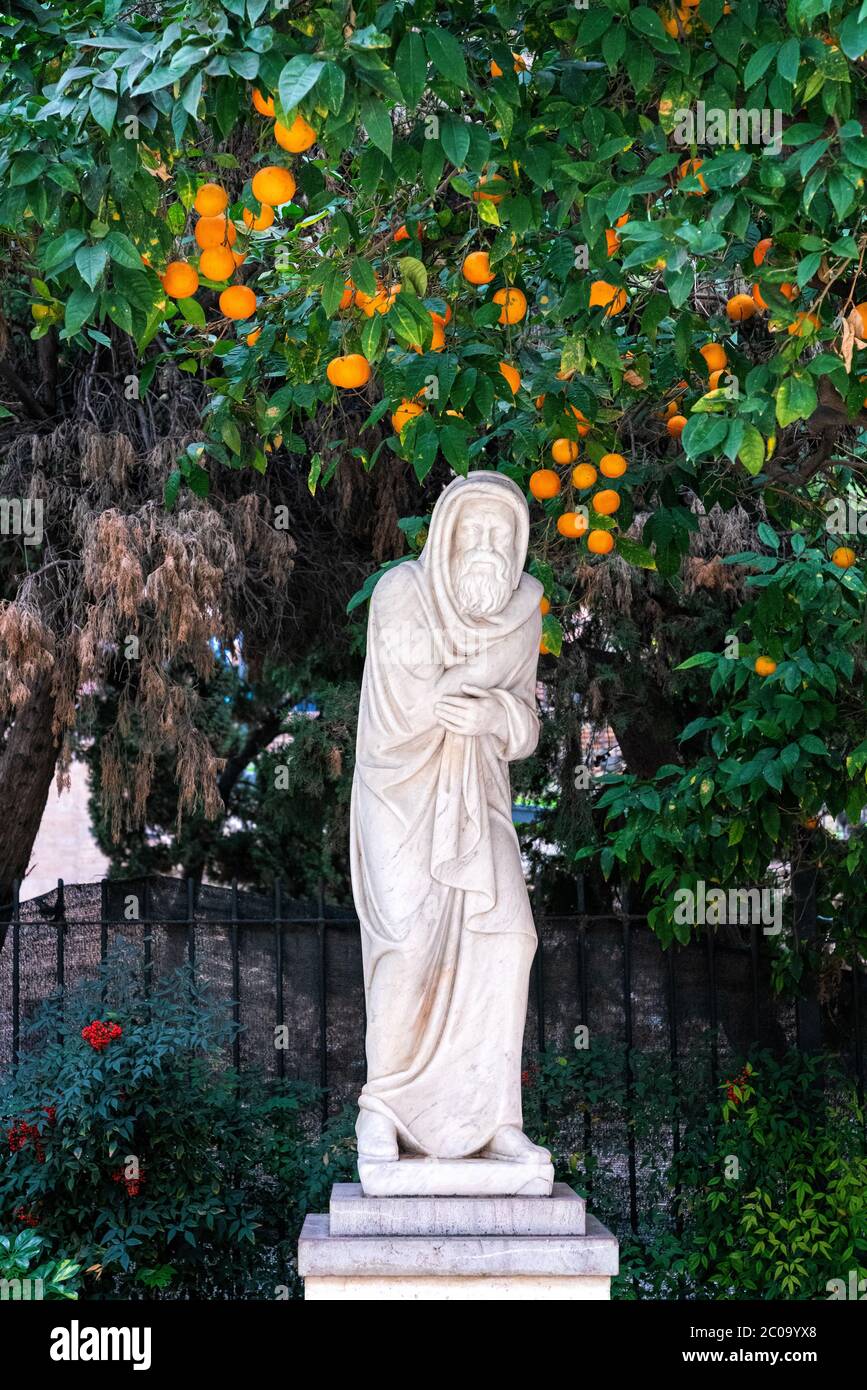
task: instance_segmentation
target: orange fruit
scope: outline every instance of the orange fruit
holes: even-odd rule
[[[718,389],[722,380],[726,375],[725,369],[718,369],[718,370],[711,372],[709,376],[709,389],[712,391]]]
[[[500,316],[499,321],[503,324],[519,324],[527,311],[527,294],[511,285],[509,289],[498,289],[492,303],[500,304]]]
[[[344,310],[352,304],[355,294],[353,281],[350,279],[345,280],[345,287],[338,306],[338,310]]]
[[[526,297],[520,289],[510,287],[496,291],[493,297],[493,302],[501,305],[501,311],[498,322],[503,325],[513,325],[519,322],[525,317],[527,310],[527,302]]]
[[[356,291],[355,298],[355,303],[367,317],[372,317],[374,313],[386,313],[389,306],[389,297],[385,288],[380,288],[375,295],[371,296],[361,291]]]
[[[857,556],[854,550],[848,547],[838,547],[834,551],[831,557],[832,563],[836,566],[842,569],[848,569],[856,563]]]
[[[512,390],[513,394],[517,394],[521,384],[521,379],[519,371],[512,365],[502,360],[499,364],[499,370]]]
[[[219,246],[202,252],[199,261],[199,267],[200,273],[209,279],[216,281],[225,281],[235,272],[235,262],[232,250],[226,246]]]
[[[679,438],[687,424],[687,419],[683,415],[675,414],[668,418],[666,427],[669,435],[673,438]]]
[[[550,600],[544,596],[540,600],[540,610],[543,616],[547,615],[550,611],[551,607]]]
[[[392,429],[399,436],[406,425],[410,420],[424,413],[424,407],[413,401],[404,399],[391,416]]]
[[[601,459],[599,465],[599,469],[603,476],[613,479],[621,477],[627,470],[628,465],[625,457],[618,453],[607,453]]]
[[[221,186],[212,182],[201,184],[197,191],[194,202],[194,208],[201,216],[210,217],[217,216],[223,213],[228,205],[228,196]]]
[[[863,340],[867,338],[867,303],[863,303],[853,307],[852,313],[857,316],[857,319],[860,324],[860,329],[856,326],[855,330],[857,337]]]
[[[279,121],[275,121],[274,136],[276,143],[289,152],[296,153],[304,152],[316,142],[316,132],[301,115],[297,114],[292,124],[288,127]]]
[[[708,371],[723,370],[728,364],[727,354],[723,346],[717,343],[710,342],[705,344],[699,349],[700,355],[704,358]]]
[[[433,330],[431,342],[428,351],[441,352],[445,346],[445,338],[444,321],[442,317],[431,311],[430,315],[433,323]],[[415,352],[420,353],[426,351],[420,343],[409,344]],[[393,300],[393,296],[387,301],[387,307],[390,307]]]
[[[612,489],[603,489],[596,493],[591,500],[594,511],[599,515],[613,515],[619,508],[621,499],[618,493]]]
[[[417,236],[420,241],[423,235],[421,224],[417,224],[411,232],[404,223],[397,230],[393,238],[394,242],[400,242],[411,239],[412,234]]]
[[[763,677],[766,677],[774,673],[777,668],[777,663],[772,659],[766,656],[759,656],[754,663],[754,669],[757,674]]]
[[[590,432],[591,426],[581,411],[577,407],[569,406],[566,408],[571,411],[576,420],[580,422],[577,427],[577,432],[580,437],[584,437]]]
[[[560,478],[552,469],[542,468],[534,471],[531,475],[529,482],[529,489],[532,495],[538,500],[545,500],[555,497],[560,491]]]
[[[771,238],[764,238],[757,243],[752,252],[752,257],[754,265],[758,267],[763,264],[769,251],[773,247],[773,242]]]
[[[162,280],[163,287],[169,296],[176,299],[188,298],[195,294],[199,285],[199,277],[195,267],[184,261],[172,261],[167,267]]]
[[[821,326],[821,322],[817,314],[804,311],[800,311],[796,316],[795,321],[787,327],[787,333],[791,336],[804,336],[804,330],[807,324],[811,324],[817,331]]]
[[[552,444],[551,453],[554,462],[562,465],[574,463],[578,456],[578,446],[576,442],[565,438],[559,438]]]
[[[233,222],[229,221],[223,216],[201,217],[196,224],[195,231],[195,238],[197,243],[202,250],[212,249],[219,246],[233,244],[236,239],[237,232]]]
[[[273,224],[275,216],[273,207],[268,204],[262,204],[258,215],[251,210],[245,208],[242,215],[246,226],[252,231],[264,231]]]
[[[619,248],[621,244],[621,239],[614,228],[606,228],[605,233],[607,254],[609,258],[613,256]]]
[[[500,203],[508,190],[508,187],[504,179],[497,175],[489,177],[482,177],[477,188],[472,192],[473,200],[477,202],[486,201],[496,204]]]
[[[591,553],[601,555],[610,553],[614,548],[614,538],[611,532],[604,530],[591,530],[588,535],[587,544],[588,549]]]
[[[679,175],[681,180],[691,175],[696,176],[699,184],[699,190],[690,190],[690,196],[702,196],[708,191],[708,187],[703,177],[698,172],[702,165],[703,161],[699,159],[685,160],[679,167]]]
[[[370,362],[361,354],[349,354],[334,358],[328,364],[326,371],[327,378],[331,384],[342,389],[358,389],[369,381],[371,374]]]
[[[254,88],[252,94],[252,103],[255,109],[264,116],[271,117],[275,117],[275,105],[272,97],[264,97],[258,88]]]
[[[243,285],[231,286],[222,292],[219,298],[219,307],[225,317],[234,320],[242,320],[250,318],[255,312],[257,302],[255,293],[248,287]]]
[[[297,185],[294,177],[290,171],[279,166],[266,166],[258,171],[254,176],[251,184],[253,195],[260,203],[266,203],[275,208],[291,201],[295,194]]]
[[[539,651],[541,655],[547,655],[551,654],[550,650],[546,644],[544,641],[540,641],[539,647]],[[501,71],[499,75],[502,75]]]
[[[596,280],[591,285],[589,302],[591,307],[602,306],[606,308],[606,317],[610,317],[622,311],[628,301],[625,291],[601,280]]]
[[[232,254],[236,269],[240,265],[246,260],[246,255],[243,253],[233,249]]]
[[[797,294],[797,289],[790,282],[785,282],[775,287],[779,293],[789,300],[793,300]],[[761,293],[759,284],[753,284],[751,292],[751,296],[760,310],[767,310],[768,306]]]
[[[477,286],[489,284],[495,277],[490,265],[489,255],[488,251],[476,251],[467,255],[462,264],[462,274],[469,283]]]
[[[748,294],[736,294],[727,301],[726,312],[731,322],[742,322],[750,319],[757,311],[756,301]]]
[[[589,523],[587,519],[583,514],[568,510],[557,518],[557,528],[559,533],[565,537],[575,539],[579,538],[587,531]]]
[[[251,347],[257,342],[261,334],[262,329],[255,329],[246,335],[246,344]]]
[[[586,489],[594,485],[597,479],[597,469],[591,464],[588,463],[579,464],[573,469],[571,477],[573,487],[580,490]]]

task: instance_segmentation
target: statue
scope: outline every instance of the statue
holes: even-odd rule
[[[386,571],[372,594],[359,720],[350,834],[353,890],[362,932],[367,1020],[367,1080],[359,1100],[357,1131],[362,1186],[372,1192],[369,1174],[387,1175],[381,1191],[551,1192],[551,1155],[523,1134],[520,1072],[529,976],[537,941],[511,811],[508,762],[531,755],[538,740],[535,686],[541,627],[541,584],[523,571],[529,532],[528,504],[517,486],[500,473],[476,472],[452,481],[437,500],[422,555]],[[467,1185],[388,1187],[388,1171],[430,1176],[431,1166],[396,1161],[409,1158],[498,1160],[486,1165],[463,1164]],[[529,1179],[514,1187],[517,1176],[513,1163],[529,1168]]]

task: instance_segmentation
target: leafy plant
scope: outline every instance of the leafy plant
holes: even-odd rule
[[[12,1235],[0,1234],[0,1289],[2,1298],[23,1298],[49,1300],[76,1299],[81,1285],[79,1265],[68,1259],[51,1257],[46,1239],[31,1229],[23,1229]]]

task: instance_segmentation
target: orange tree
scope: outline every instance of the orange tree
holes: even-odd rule
[[[679,736],[691,717],[711,719],[709,694],[679,668],[700,646],[717,653],[770,559],[785,561],[762,602],[767,638],[760,652],[746,630],[732,668],[737,690],[766,678],[794,693],[784,644],[810,611],[802,566],[829,595],[854,655],[838,677],[861,678],[860,636],[850,629],[863,599],[857,520],[848,539],[828,532],[828,499],[845,499],[860,516],[867,328],[864,210],[866,7],[841,0],[708,0],[658,8],[604,0],[587,7],[550,0],[277,5],[266,0],[178,0],[134,9],[95,0],[85,5],[22,5],[6,28],[0,135],[4,180],[0,219],[14,281],[7,317],[70,364],[131,344],[141,398],[167,363],[199,386],[203,427],[166,472],[164,504],[213,495],[227,472],[303,471],[317,496],[345,469],[415,474],[419,501],[402,527],[412,549],[422,542],[429,503],[449,471],[501,467],[529,491],[533,514],[532,564],[546,587],[543,669],[565,715],[544,776],[557,764],[564,804],[582,741],[574,720],[576,692],[588,717],[610,722],[638,780],[688,759]],[[12,415],[49,417],[32,348],[21,371],[0,360]],[[746,779],[776,800],[781,839],[803,797],[787,784],[796,767],[790,752],[773,775]],[[857,757],[838,776],[851,820],[863,779]],[[641,873],[639,849],[620,837],[607,854]],[[656,815],[657,791],[637,783],[631,792]],[[780,668],[765,678],[752,669],[762,655]],[[846,757],[858,743],[843,733],[836,746]],[[571,841],[582,816],[571,804]]]

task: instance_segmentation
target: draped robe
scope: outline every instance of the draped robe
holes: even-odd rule
[[[465,1157],[481,1151],[501,1125],[522,1126],[520,1073],[529,973],[537,941],[512,817],[508,762],[531,754],[538,739],[535,687],[541,624],[539,582],[522,572],[529,528],[526,501],[518,488],[502,475],[485,473],[453,481],[436,504],[426,545],[419,560],[400,563],[381,578],[371,600],[366,663],[361,695],[351,820],[351,865],[354,897],[361,925],[367,1010],[367,1080],[358,1105],[385,1115],[395,1124],[402,1150],[441,1157]],[[515,553],[510,557],[512,594],[502,612],[486,620],[466,618],[458,609],[453,586],[452,533],[466,501],[493,497],[510,505],[515,517]],[[463,683],[484,689],[503,707],[505,736],[455,734],[439,725],[433,707],[443,695],[460,695]]]

